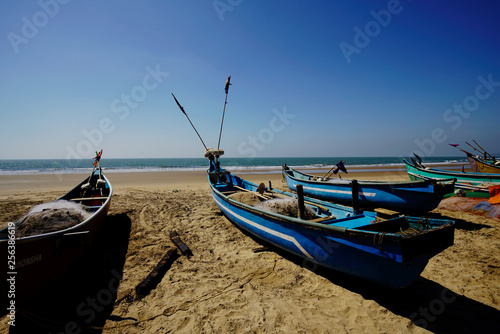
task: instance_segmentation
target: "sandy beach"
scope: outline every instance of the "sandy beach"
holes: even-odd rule
[[[314,266],[273,248],[256,252],[263,244],[236,227],[223,216],[212,200],[204,172],[152,172],[148,173],[107,173],[114,190],[111,206],[100,240],[91,252],[71,270],[16,314],[16,328],[10,327],[11,332],[27,329],[34,333],[312,333],[497,333],[500,323],[500,222],[468,213],[436,209],[428,216],[450,218],[456,221],[455,244],[430,260],[422,275],[408,288],[393,290]],[[86,177],[80,174],[51,175],[0,175],[0,224],[18,219],[34,205],[57,199]],[[192,257],[179,256],[156,287],[145,297],[137,298],[135,288],[153,269],[169,249],[176,248],[168,236],[175,230],[192,252]],[[364,172],[350,170],[343,178],[391,180],[409,180],[404,170],[395,168],[391,170]],[[239,175],[256,183],[272,181],[273,187],[284,190],[281,174],[249,173],[242,171]],[[0,323],[0,332],[9,332],[5,316]]]

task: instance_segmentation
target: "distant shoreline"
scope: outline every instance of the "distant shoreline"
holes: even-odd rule
[[[190,171],[122,172],[117,171],[110,173],[105,169],[103,169],[115,190],[131,188],[138,189],[170,190],[185,186],[194,188],[207,186],[207,177],[206,170]],[[0,175],[0,195],[5,196],[24,193],[58,191],[67,191],[82,181],[89,175],[91,169],[87,169],[85,173],[51,174],[32,174]],[[348,167],[348,174],[340,173],[340,177],[344,179],[354,179],[394,181],[410,181],[404,166],[380,167],[373,166],[368,169],[364,167]],[[253,169],[244,169],[234,170],[229,167],[227,169],[238,175],[242,175],[247,180],[258,183],[270,181],[277,186],[282,184],[281,169],[263,169],[257,171]],[[327,172],[327,167],[300,169],[301,171],[312,174],[323,175]],[[462,164],[439,164],[433,166],[445,169],[454,169],[461,168]],[[471,170],[466,166],[466,170]]]
[[[353,157],[343,159],[335,157],[331,158],[257,158],[253,159],[241,158],[221,158],[222,164],[226,169],[242,173],[280,173],[281,165],[285,163],[289,166],[307,172],[315,172],[319,170],[327,171],[340,160],[344,161],[348,171],[361,170],[368,172],[373,171],[378,171],[382,168],[388,171],[395,169],[405,169],[402,159],[398,157],[382,157],[378,158],[368,157]],[[166,158],[162,159],[101,159],[101,166],[107,174],[122,173],[171,172],[184,172],[188,171],[205,172],[208,165],[207,160],[203,158]],[[46,175],[86,174],[90,172],[92,165],[92,159],[86,159],[71,161],[60,159],[48,159],[44,160],[0,160],[0,176],[13,175]],[[463,165],[467,167],[469,163],[462,157],[436,157],[424,159],[425,164],[435,167],[446,166],[450,169],[456,170],[461,169]]]

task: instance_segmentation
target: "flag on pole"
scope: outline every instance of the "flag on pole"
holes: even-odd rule
[[[180,104],[176,98],[173,93],[171,93],[174,98],[174,99],[178,106],[185,115],[187,116],[187,115],[184,109]]]
[[[347,173],[348,173],[342,160],[336,164],[337,170],[333,173],[336,174],[337,174],[339,170],[344,172]]]
[[[227,79],[225,87],[225,94],[228,94],[229,86],[231,85],[230,81],[231,77],[230,75]]]
[[[103,150],[101,148],[101,151],[99,152],[96,151],[96,157],[95,155],[94,159],[95,160],[93,164],[94,167],[97,166],[97,165],[99,162],[102,155]]]

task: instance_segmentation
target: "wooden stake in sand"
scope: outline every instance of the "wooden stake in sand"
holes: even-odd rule
[[[172,231],[170,234],[170,238],[171,240],[181,252],[183,256],[188,256],[188,257],[193,255],[191,250],[189,248],[180,238],[176,231]]]
[[[169,249],[165,255],[151,272],[141,283],[136,286],[136,298],[140,299],[144,297],[149,294],[149,292],[155,288],[161,280],[172,264],[179,256],[176,249]]]

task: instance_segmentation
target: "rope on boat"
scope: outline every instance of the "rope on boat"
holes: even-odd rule
[[[376,249],[382,250],[383,246],[383,239],[385,235],[388,232],[378,232],[378,233],[374,235],[373,243],[378,248]]]
[[[404,231],[403,230],[401,226],[400,229],[401,234],[406,235],[411,235],[419,232],[420,231],[412,227],[408,227],[408,229]]]
[[[428,219],[426,217],[422,217],[418,220],[417,224],[419,231],[421,231],[425,229],[430,229],[430,225]]]

